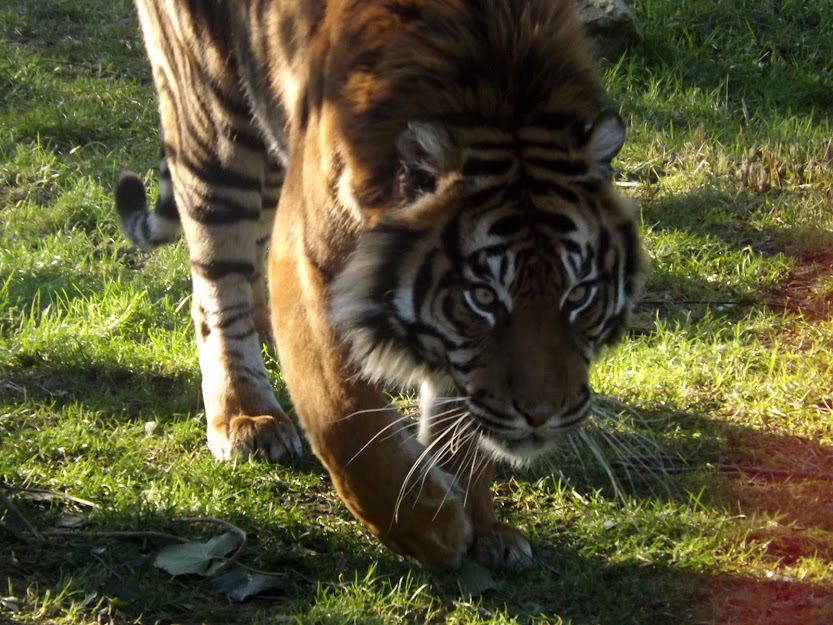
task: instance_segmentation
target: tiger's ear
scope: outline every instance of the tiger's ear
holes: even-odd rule
[[[399,137],[397,147],[400,164],[398,180],[398,193],[400,198],[407,202],[412,202],[422,196],[435,190],[439,178],[454,166],[457,149],[455,141],[443,124],[431,121],[412,121]]]
[[[624,144],[625,134],[624,124],[620,117],[613,111],[605,111],[598,116],[587,130],[587,149],[592,161],[608,165],[619,152]]]

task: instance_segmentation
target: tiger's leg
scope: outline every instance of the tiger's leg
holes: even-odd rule
[[[471,530],[461,499],[452,480],[440,469],[431,465],[429,456],[406,427],[401,414],[387,406],[376,389],[356,379],[345,364],[340,345],[327,318],[326,278],[315,264],[305,257],[303,243],[295,233],[303,231],[299,223],[284,224],[286,203],[282,200],[278,213],[269,271],[273,321],[282,370],[295,407],[314,451],[326,467],[339,494],[350,510],[389,548],[431,567],[458,568],[470,544]]]
[[[262,197],[262,207],[258,225],[256,244],[256,254],[254,288],[254,322],[262,344],[272,357],[276,357],[276,351],[270,316],[266,274],[268,253],[274,221],[284,177],[284,167],[275,160],[270,158],[265,174]]]
[[[196,328],[209,447],[217,459],[226,460],[254,456],[271,461],[301,455],[300,440],[291,422],[277,403],[261,356],[261,341],[272,342],[268,319],[264,259],[275,210],[260,212],[260,198],[251,194],[251,212],[257,218],[223,219],[219,225],[201,217],[200,200],[192,203],[190,193],[184,191],[176,194],[183,213],[183,228],[189,244],[193,290],[192,314]],[[246,204],[246,192],[242,193],[225,208],[221,199],[223,192],[217,192],[210,209],[213,213],[237,211]],[[227,165],[214,164],[207,177],[217,179],[228,175]],[[175,189],[188,188],[188,183],[174,173]],[[250,163],[246,171],[259,171],[254,163]]]
[[[272,461],[300,454],[301,446],[296,430],[277,402],[262,359],[259,329],[263,330],[264,281],[262,262],[274,213],[263,211],[264,196],[273,202],[277,193],[263,141],[253,126],[251,114],[242,97],[232,57],[221,47],[227,39],[207,36],[208,28],[188,19],[173,19],[162,6],[150,2],[137,4],[157,90],[166,161],[185,239],[188,244],[193,288],[192,308],[201,371],[209,448],[221,460],[255,456]],[[222,59],[223,63],[209,63],[211,59]]]
[[[437,462],[450,474],[454,476],[463,494],[464,507],[473,529],[474,540],[469,555],[489,568],[521,568],[532,563],[532,550],[524,534],[510,525],[498,521],[495,514],[491,486],[493,479],[494,462],[489,453],[480,448],[477,434],[462,426],[458,429],[456,423],[469,423],[455,420],[464,413],[464,406],[446,401],[438,401],[431,383],[424,382],[421,388],[420,399],[421,409],[419,439],[422,444],[433,451]]]

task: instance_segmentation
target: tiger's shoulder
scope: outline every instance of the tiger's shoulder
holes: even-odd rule
[[[367,207],[387,205],[391,201],[396,164],[396,141],[411,120],[453,117],[457,123],[514,126],[538,116],[562,116],[590,123],[607,104],[583,33],[574,13],[573,0],[452,0],[441,2],[426,0],[392,0],[380,3],[361,0],[299,2],[293,10],[280,1],[273,7],[284,54],[290,53],[285,67],[295,68],[297,89],[293,123],[303,134],[312,118],[324,140],[338,145],[324,147],[338,153],[352,173],[359,204]]]

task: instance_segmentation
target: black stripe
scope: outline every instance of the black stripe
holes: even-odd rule
[[[208,87],[214,97],[222,106],[229,115],[247,118],[251,118],[251,112],[243,99],[236,99],[236,94],[223,90],[222,85],[217,84],[214,80],[206,76],[204,82]]]
[[[506,284],[506,276],[509,266],[508,256],[504,254],[500,261],[499,274],[498,278],[501,284]]]
[[[250,309],[246,311],[239,313],[226,317],[225,316],[219,321],[214,324],[216,328],[227,328],[242,320],[246,319],[250,319],[252,314]]]
[[[229,189],[231,197],[221,195],[218,188],[211,187],[206,194],[201,196],[205,203],[213,206],[226,208],[230,211],[239,214],[241,219],[259,219],[262,210],[259,202],[254,205],[242,202],[234,197],[239,189]]]
[[[463,375],[466,375],[477,369],[479,365],[476,358],[472,358],[468,363],[450,363],[451,367],[457,372]]]
[[[564,248],[574,255],[580,257],[581,255],[581,246],[574,241],[568,238],[563,238],[561,242]]]
[[[159,216],[172,221],[179,221],[178,211],[173,193],[172,191],[164,194],[160,193],[155,204],[155,213]],[[170,188],[172,189],[172,182],[168,176],[167,180]]]
[[[224,336],[227,339],[239,340],[240,341],[245,340],[257,333],[256,327],[252,326],[251,328],[245,331],[238,333],[225,333]]]
[[[564,214],[545,211],[539,211],[535,216],[537,224],[543,226],[561,234],[566,234],[575,231],[577,227],[574,220],[570,217]]]
[[[204,183],[211,186],[225,186],[243,190],[260,192],[262,188],[262,179],[258,176],[250,176],[223,166],[215,161],[207,162],[196,162],[186,155],[182,155],[179,159],[180,163],[187,168]]]
[[[249,278],[254,272],[254,267],[252,263],[244,261],[230,261],[214,260],[207,263],[192,259],[190,264],[193,271],[208,280],[218,280],[233,274],[239,274]]]
[[[632,295],[633,289],[633,278],[636,274],[638,270],[639,256],[639,249],[638,237],[634,223],[629,221],[619,226],[617,230],[624,246],[623,254],[624,258],[624,271],[626,279],[626,292],[628,296]]]
[[[512,168],[515,162],[513,158],[506,156],[493,159],[482,157],[468,157],[462,168],[461,172],[463,176],[473,176],[488,175],[495,176],[507,174]]]
[[[247,132],[240,129],[239,125],[235,124],[233,131],[232,141],[235,145],[239,145],[244,147],[251,151],[255,152],[266,153],[266,145],[260,136],[249,122],[247,130],[253,130],[253,132]]]
[[[259,218],[259,210],[253,210],[246,206],[227,199],[222,199],[222,205],[210,203],[210,198],[204,203],[200,203],[187,207],[188,214],[195,220],[203,224],[210,225],[219,225],[230,224],[242,221],[257,221]]]
[[[501,237],[506,237],[526,228],[527,222],[523,217],[517,214],[512,214],[498,219],[492,223],[488,230],[488,234]]]
[[[492,185],[477,191],[467,196],[464,200],[466,207],[478,207],[487,206],[501,200],[504,196],[506,191],[506,187],[497,185]]]
[[[482,395],[483,393],[476,392],[476,395],[469,400],[471,407],[475,409],[473,412],[478,419],[488,425],[492,431],[502,431],[512,430],[511,426],[507,424],[505,415],[483,404],[478,402],[478,395]]]
[[[611,239],[610,232],[605,228],[601,228],[599,231],[597,247],[599,264],[601,266],[607,253],[611,246]],[[588,244],[588,251],[592,254],[594,253],[592,247]]]
[[[426,335],[439,340],[447,351],[451,351],[457,348],[457,344],[449,339],[435,328],[421,321],[417,321],[408,325],[409,335],[413,341],[418,342],[420,335]],[[404,321],[397,318],[397,320],[401,325],[405,325]]]
[[[252,306],[248,303],[241,303],[223,307],[221,310],[215,312],[209,313],[201,304],[199,307],[199,311],[204,317],[215,316],[232,311],[251,310]]]
[[[459,239],[459,223],[457,219],[453,219],[448,225],[442,235],[443,248],[446,254],[454,265],[459,265],[462,260],[462,256]]]
[[[416,274],[412,288],[412,296],[415,308],[415,312],[421,310],[426,296],[433,282],[433,264],[436,257],[440,252],[437,250],[432,250],[424,260]]]
[[[601,331],[602,335],[608,336],[620,329],[624,321],[624,314],[621,312],[611,316],[602,324]]]
[[[216,153],[216,134],[213,127],[213,121],[210,113],[203,108],[191,107],[190,113],[200,112],[204,118],[202,125],[197,125],[199,121],[195,114],[192,118],[189,114],[178,113],[178,122],[183,125],[185,132],[180,134],[180,140],[184,146],[180,151],[179,155],[184,157],[189,154],[206,158],[213,158]],[[210,126],[206,132],[206,124]]]
[[[580,198],[578,194],[565,186],[558,184],[552,181],[529,177],[527,180],[527,187],[532,195],[550,195],[554,194],[559,196],[566,201],[573,204],[579,204]]]
[[[565,113],[537,113],[524,120],[523,125],[523,130],[538,130],[548,132],[567,129],[572,127],[579,126],[583,127],[585,120],[576,115]]]
[[[547,169],[570,176],[576,176],[583,175],[588,173],[588,168],[586,164],[581,162],[575,162],[564,159],[549,158],[538,156],[531,156],[524,159],[525,165]]]

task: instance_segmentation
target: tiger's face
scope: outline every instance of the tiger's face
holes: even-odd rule
[[[609,162],[622,144],[622,126],[617,116],[603,116],[577,133],[574,126],[546,132],[534,126],[514,132],[472,130],[452,132],[436,126],[412,126],[399,145],[404,165],[400,173],[401,203],[368,231],[333,288],[332,316],[365,374],[377,380],[410,385],[427,379],[441,393],[462,399],[470,428],[477,430],[483,446],[513,461],[524,461],[542,453],[584,420],[590,408],[589,364],[601,346],[618,338],[637,289],[640,261],[638,240],[630,207],[612,191]]]

